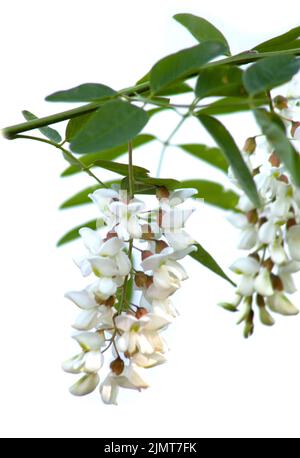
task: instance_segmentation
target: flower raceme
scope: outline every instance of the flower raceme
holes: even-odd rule
[[[261,322],[265,325],[272,326],[275,322],[271,312],[286,316],[295,315],[300,312],[288,296],[297,291],[292,275],[300,271],[300,191],[294,184],[292,179],[276,153],[265,140],[259,141],[254,137],[246,141],[243,152],[245,160],[254,178],[262,204],[260,208],[256,208],[250,200],[244,195],[240,197],[236,210],[227,217],[233,225],[240,230],[238,249],[248,252],[232,264],[231,270],[237,274],[239,279],[235,297],[232,301],[219,304],[230,311],[237,311],[242,304],[244,309],[239,322],[245,323],[244,334],[247,339],[254,331],[254,316],[257,310]],[[274,99],[274,104],[278,112],[283,118],[295,140],[300,139],[300,123],[295,120],[295,106],[290,107],[287,98],[280,96]]]
[[[157,193],[158,204],[155,210],[147,212],[145,203],[135,198],[130,200],[124,191],[118,192],[112,189],[99,189],[89,196],[100,212],[99,218],[105,223],[105,229],[97,230],[82,228],[79,232],[87,253],[74,261],[84,277],[92,276],[94,280],[83,291],[69,291],[66,295],[81,311],[72,327],[80,333],[72,336],[82,349],[80,353],[63,363],[63,369],[68,373],[81,375],[78,381],[70,388],[70,392],[78,397],[91,393],[100,385],[100,392],[103,402],[107,404],[116,404],[119,388],[139,390],[149,387],[144,375],[145,369],[162,364],[166,361],[165,354],[169,348],[161,334],[173,321],[177,314],[176,310],[172,303],[171,297],[180,287],[182,281],[189,277],[179,261],[196,249],[193,238],[184,230],[185,223],[194,211],[181,206],[185,201],[198,192],[194,189],[184,189],[170,192],[165,188],[158,188]],[[110,350],[110,372],[102,378],[105,353]],[[133,256],[133,249],[140,255],[139,269],[136,265],[137,256]]]

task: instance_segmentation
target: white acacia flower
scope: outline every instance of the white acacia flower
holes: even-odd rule
[[[64,362],[62,366],[63,370],[67,372],[75,374],[80,373],[85,373],[89,374],[98,373],[101,368],[103,364],[103,356],[101,352],[101,348],[105,342],[104,334],[98,332],[94,333],[88,332],[84,332],[73,337],[77,342],[78,342],[82,349],[82,353]]]
[[[94,203],[97,207],[99,211],[101,216],[104,220],[105,221],[107,221],[107,217],[109,219],[107,215],[109,212],[109,205],[112,201],[116,200],[115,201],[119,200],[120,194],[116,191],[112,189],[99,189],[90,194],[89,193],[89,197]]]
[[[167,209],[169,208],[173,208],[183,203],[188,199],[192,197],[198,193],[198,190],[194,188],[184,188],[182,189],[178,189],[171,192],[170,193],[168,198],[164,198],[160,199],[160,206]]]
[[[258,274],[255,278],[254,283],[254,288],[256,292],[263,296],[272,296],[274,293],[270,273],[267,268],[261,268]]]
[[[126,352],[132,354],[137,351],[146,354],[151,354],[156,351],[160,351],[161,347],[164,347],[158,334],[158,331],[167,326],[170,322],[158,315],[153,313],[150,313],[137,320],[134,316],[127,314],[118,315],[115,320],[117,328],[123,332],[121,336],[117,339],[117,344],[119,351]]]
[[[240,279],[238,287],[236,292],[240,295],[245,296],[250,296],[255,292],[254,280],[260,269],[260,265],[258,261],[252,257],[248,257],[246,258],[241,258],[236,261],[231,265],[230,269],[237,274],[240,275]]]
[[[268,245],[273,243],[276,237],[277,229],[277,227],[273,220],[269,220],[263,224],[262,225],[259,229],[258,233],[258,237],[260,242]]]
[[[257,243],[258,238],[257,235],[257,229],[255,225],[250,223],[246,215],[241,213],[235,212],[231,212],[227,218],[230,223],[241,230],[237,247],[239,249],[245,250],[249,250],[253,248]]]
[[[97,387],[100,381],[99,375],[96,373],[90,373],[92,374],[87,374],[85,375],[77,381],[74,385],[70,387],[70,393],[74,395],[75,396],[84,396],[93,392]]]
[[[100,392],[102,400],[105,404],[112,404],[117,405],[117,398],[119,391],[119,387],[130,389],[134,389],[139,391],[142,389],[148,388],[148,383],[144,381],[140,372],[136,364],[132,363],[126,367],[121,375],[117,375],[112,372],[110,372],[100,386]]]
[[[145,209],[145,204],[137,199],[133,199],[130,203],[118,202],[113,202],[109,205],[109,209],[111,213],[111,219],[109,222],[109,226],[114,228],[119,238],[123,240],[127,241],[133,238],[142,238],[142,223],[139,217],[139,213]]]

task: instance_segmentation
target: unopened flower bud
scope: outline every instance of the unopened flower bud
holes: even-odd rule
[[[278,291],[282,291],[284,290],[284,286],[282,281],[280,277],[276,275],[272,274],[271,275],[271,279],[274,290]]]
[[[157,254],[158,252],[158,254],[166,248],[170,247],[169,246],[165,241],[161,240],[157,240],[156,243],[155,247],[156,251]]]
[[[273,318],[266,308],[267,307],[260,307],[259,310],[259,316],[261,323],[265,325],[266,326],[272,326],[276,323],[275,322]]]
[[[294,134],[296,134],[296,130],[300,127],[300,122],[296,122],[294,121],[292,122],[291,131],[291,135],[293,138],[297,135]]]
[[[164,186],[160,186],[162,187],[158,187],[156,191],[156,195],[159,200],[162,199],[168,199],[170,195],[170,193],[168,189]]]
[[[254,314],[253,310],[250,310],[247,317],[245,322],[244,333],[244,337],[247,338],[248,338],[253,334],[254,330]]]
[[[288,99],[286,97],[279,95],[273,99],[274,107],[280,110],[287,109],[288,107]]]
[[[257,211],[258,210],[254,209],[246,213],[246,215],[247,219],[250,224],[256,224],[258,220],[258,216]]]
[[[106,241],[113,238],[118,237],[117,233],[114,231],[112,230],[108,232],[105,239],[104,240]]]
[[[110,296],[104,303],[105,306],[109,307],[113,307],[115,303],[116,299],[116,297],[114,296]]]
[[[142,232],[142,239],[145,240],[152,240],[154,237],[154,235],[152,231],[151,230],[151,226],[146,224],[145,224],[141,226]]]
[[[270,164],[274,167],[279,167],[281,163],[281,162],[277,154],[275,153],[277,152],[272,152],[272,153],[269,158],[268,161],[269,159]]]
[[[142,253],[141,258],[142,256],[142,261],[143,261],[149,257],[153,255],[153,253],[152,252],[148,250],[146,250],[142,251]]]
[[[134,280],[135,280],[135,283],[138,288],[142,288],[146,287],[147,281],[147,276],[144,272],[140,271],[136,272]]]
[[[256,149],[257,146],[255,137],[248,137],[244,145],[243,150],[244,152],[249,154],[250,155],[254,153]]]
[[[260,307],[265,307],[265,300],[263,296],[259,294],[257,294],[256,301],[256,302],[259,308]]]
[[[136,312],[135,316],[138,320],[139,319],[148,314],[148,310],[142,307],[139,307]]]
[[[124,362],[119,356],[118,358],[111,362],[110,367],[113,373],[117,375],[121,375],[124,369]]]
[[[293,226],[297,225],[296,219],[295,218],[291,218],[287,221],[286,226],[287,230],[291,228]]]
[[[274,263],[271,258],[266,259],[262,264],[263,266],[264,267],[269,271],[271,272],[273,270],[274,264]]]

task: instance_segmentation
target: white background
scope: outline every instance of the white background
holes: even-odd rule
[[[118,407],[103,405],[97,392],[87,398],[77,399],[68,394],[68,387],[75,379],[59,369],[61,361],[72,355],[76,348],[69,336],[71,323],[77,311],[63,296],[66,290],[80,288],[85,285],[71,259],[80,252],[80,245],[75,243],[58,250],[55,246],[57,238],[71,227],[96,215],[91,206],[60,212],[56,209],[63,200],[93,182],[84,175],[61,180],[59,175],[66,165],[58,152],[46,146],[22,140],[11,142],[1,139],[0,187],[1,203],[0,248],[1,294],[0,347],[0,436],[5,437],[251,437],[300,436],[300,372],[299,368],[300,318],[278,319],[275,328],[268,329],[258,325],[254,337],[247,342],[242,339],[242,328],[235,326],[236,317],[217,307],[216,303],[231,297],[232,289],[225,282],[188,259],[185,264],[191,276],[175,299],[181,315],[167,335],[171,349],[168,364],[149,371],[152,387],[140,394],[126,391],[121,394]],[[85,82],[101,82],[118,89],[131,85],[146,72],[155,61],[171,52],[196,42],[171,16],[179,12],[190,12],[207,18],[222,30],[231,44],[233,52],[239,52],[297,25],[298,2],[292,0],[282,5],[278,2],[256,1],[239,3],[234,0],[205,2],[189,0],[135,1],[66,0],[38,1],[2,1],[0,33],[2,60],[0,95],[0,126],[21,122],[20,110],[27,109],[42,115],[66,109],[65,105],[45,103],[42,99],[49,93]],[[237,255],[235,247],[237,233],[224,219],[224,214],[216,209],[202,207],[189,225],[190,232],[227,268]],[[174,148],[168,151],[162,175],[180,178],[199,178],[218,179],[220,175]],[[239,144],[248,136],[258,132],[250,117],[242,116],[224,120],[234,133]],[[184,127],[175,141],[213,143],[194,120]],[[152,144],[135,153],[135,162],[155,170],[160,152],[160,144]],[[173,115],[163,115],[152,123],[153,131],[164,140],[177,121]]]

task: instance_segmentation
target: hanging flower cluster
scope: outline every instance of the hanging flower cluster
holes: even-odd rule
[[[73,326],[79,332],[73,336],[81,348],[81,352],[63,364],[63,369],[67,372],[81,375],[80,379],[70,388],[71,393],[78,396],[89,394],[100,384],[100,391],[103,402],[109,404],[116,404],[119,387],[140,390],[148,387],[143,371],[148,368],[164,363],[166,359],[167,344],[161,334],[173,320],[177,313],[171,301],[171,297],[187,277],[186,271],[178,261],[196,249],[194,241],[184,230],[184,225],[193,210],[183,208],[182,203],[197,192],[195,189],[186,189],[170,192],[163,186],[156,191],[159,204],[156,210],[147,211],[145,203],[135,198],[129,199],[126,193],[110,189],[99,189],[89,196],[98,208],[101,220],[105,223],[105,230],[80,229],[80,234],[88,254],[75,261],[84,276],[94,275],[95,281],[82,291],[71,291],[65,295],[80,308],[81,312]],[[104,377],[98,375],[104,370],[104,354],[110,349],[109,373]],[[133,249],[139,254],[139,261],[133,255]],[[132,285],[135,291],[134,295],[130,294]],[[137,299],[138,305],[133,302],[133,297]]]
[[[244,334],[246,338],[252,335],[254,330],[254,318],[256,311],[263,325],[271,326],[275,323],[272,312],[286,316],[299,314],[299,310],[293,303],[289,296],[297,291],[292,275],[300,271],[300,191],[294,184],[289,174],[276,153],[270,146],[267,141],[258,137],[247,138],[243,151],[243,156],[254,178],[260,196],[261,208],[256,208],[247,196],[243,195],[239,200],[236,211],[230,214],[229,221],[241,231],[237,247],[242,250],[249,251],[247,255],[236,260],[231,266],[231,270],[239,275],[239,279],[235,297],[231,302],[219,304],[229,311],[237,311],[242,304],[243,311],[238,324],[245,323]],[[282,96],[277,96],[274,100],[274,104],[294,140],[300,139],[300,124],[294,116],[299,116],[299,108]],[[234,180],[233,173],[229,171],[230,178]]]

